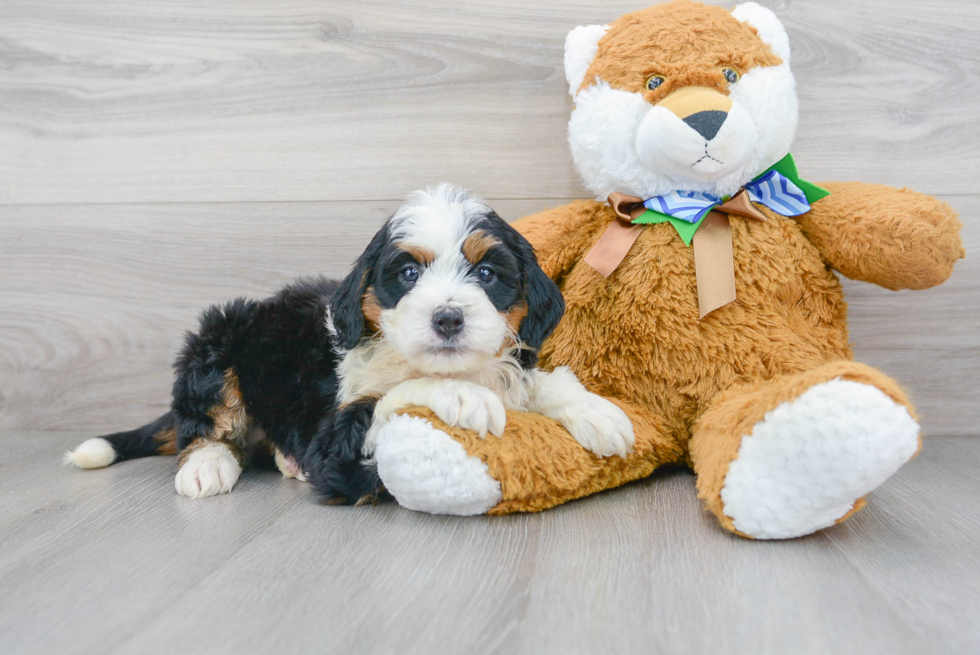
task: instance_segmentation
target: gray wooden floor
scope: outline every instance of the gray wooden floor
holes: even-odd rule
[[[855,354],[908,386],[929,437],[922,455],[872,496],[870,508],[842,526],[789,543],[749,543],[724,534],[698,507],[689,473],[675,471],[538,515],[467,519],[422,516],[391,506],[350,509],[315,506],[302,484],[248,471],[232,495],[194,502],[173,493],[171,459],[141,460],[90,473],[61,468],[59,453],[82,437],[139,424],[167,407],[171,359],[202,306],[241,294],[262,296],[299,274],[341,274],[406,192],[443,179],[470,185],[509,219],[587,195],[575,177],[564,138],[570,105],[560,64],[564,36],[574,25],[606,21],[645,4],[620,0],[430,0],[252,0],[230,3],[187,0],[3,0],[0,4],[0,653],[418,652],[423,653],[980,653],[980,507],[976,471],[980,456],[980,228],[976,208],[980,203],[980,4],[969,0],[765,0],[788,25],[802,115],[794,155],[808,180],[851,179],[909,187],[938,195],[962,213],[968,257],[940,289],[897,293],[846,281]]]
[[[171,458],[136,460],[98,471],[62,470],[56,455],[81,437],[67,433],[7,433],[0,447],[0,653],[154,654],[159,653],[754,653],[873,654],[976,653],[980,648],[980,589],[976,583],[980,551],[980,492],[976,484],[980,439],[930,438],[922,454],[871,496],[869,507],[850,521],[810,537],[787,542],[749,542],[726,533],[698,506],[691,474],[676,470],[540,514],[490,518],[432,517],[389,505],[353,508],[325,507],[312,503],[307,485],[271,473],[247,472],[231,494],[198,502],[175,495],[172,482],[175,466]]]

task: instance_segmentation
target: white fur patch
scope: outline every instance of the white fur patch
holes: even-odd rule
[[[780,404],[755,425],[751,435],[743,436],[737,458],[730,463],[721,494],[725,513],[740,531],[759,539],[783,539],[806,535],[831,525],[853,508],[855,501],[880,485],[913,456],[917,449],[919,428],[905,407],[897,404],[876,387],[851,381],[836,379],[812,387],[794,401]]]
[[[478,458],[469,456],[461,445],[423,419],[409,416],[395,416],[378,434],[375,455],[379,475],[387,491],[392,494],[400,505],[409,509],[430,513],[466,516],[484,513],[501,501],[502,495],[500,484],[490,476],[487,466]]]
[[[635,145],[638,157],[644,166],[682,184],[686,190],[693,184],[716,185],[729,178],[741,179],[751,174],[755,166],[752,155],[760,140],[753,121],[745,109],[735,102],[715,137],[709,141],[670,111],[655,105],[646,114],[637,129]]]
[[[83,469],[99,468],[109,466],[114,461],[116,454],[112,445],[106,440],[102,438],[92,438],[83,442],[73,451],[69,451],[64,454],[64,461],[66,465],[71,464]]]
[[[348,352],[339,365],[341,384],[339,399],[342,404],[366,396],[383,396],[403,381],[430,377],[431,373],[413,366],[384,339],[374,339]],[[440,378],[448,381],[461,380],[489,388],[499,395],[508,409],[522,410],[526,408],[527,398],[527,372],[523,370],[512,349],[491,360],[476,370],[459,372]]]
[[[734,103],[740,106],[752,117],[759,137],[745,172],[749,181],[784,157],[790,150],[797,129],[799,113],[795,78],[786,63],[778,66],[754,68],[746,72],[731,90],[730,97]]]
[[[772,11],[754,2],[747,2],[737,5],[731,12],[736,19],[750,25],[755,28],[760,37],[785,64],[790,64],[790,48],[788,36],[783,25]]]
[[[590,25],[576,27],[568,33],[565,41],[564,54],[564,68],[570,94],[574,97],[582,83],[588,69],[595,57],[598,49],[598,43],[609,29],[611,25]]]
[[[559,421],[583,447],[602,457],[617,455],[624,457],[634,446],[634,431],[631,421],[619,407],[608,400],[586,390],[572,371],[567,367],[561,366],[551,372],[535,371],[528,406],[529,410]]]
[[[200,498],[229,492],[234,486],[242,472],[241,466],[230,450],[224,445],[219,444],[200,448],[191,452],[179,470],[175,478],[175,488],[178,493],[189,498]]]

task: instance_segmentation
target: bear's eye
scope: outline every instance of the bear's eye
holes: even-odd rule
[[[731,68],[723,68],[723,73],[727,80],[729,84],[734,84],[738,81],[740,76],[738,72]]]
[[[662,85],[665,81],[665,77],[661,75],[652,75],[647,81],[646,86],[648,90],[655,90]]]

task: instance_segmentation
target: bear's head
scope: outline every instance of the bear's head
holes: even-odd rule
[[[700,191],[719,196],[730,195],[788,154],[799,116],[794,79],[789,67],[790,48],[784,27],[771,11],[751,2],[738,5],[731,11],[686,0],[678,0],[622,16],[611,25],[578,27],[568,34],[565,47],[565,72],[575,104],[569,124],[569,140],[575,165],[588,188],[603,200],[613,191],[646,198],[679,190]]]

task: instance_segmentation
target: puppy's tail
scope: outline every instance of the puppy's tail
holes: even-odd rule
[[[116,433],[84,441],[75,450],[66,452],[64,456],[64,462],[85,469],[106,467],[119,461],[157,455],[172,455],[176,453],[177,419],[172,410],[152,422],[134,430]]]

